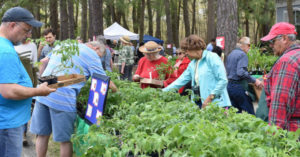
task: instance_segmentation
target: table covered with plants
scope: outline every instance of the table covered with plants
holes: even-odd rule
[[[122,81],[116,79],[117,75],[111,74],[111,77],[118,87],[119,91],[115,93],[108,93],[104,116],[101,117],[101,122],[100,126],[82,126],[83,121],[81,118],[81,126],[77,125],[77,133],[73,134],[72,141],[77,156],[104,156],[108,157],[145,156],[167,156],[174,157],[193,156],[197,157],[202,156],[288,156],[300,156],[300,144],[297,140],[300,134],[300,129],[296,132],[288,132],[269,125],[260,119],[246,113],[236,114],[237,110],[233,108],[227,109],[220,108],[213,104],[206,108],[201,110],[186,97],[182,97],[178,94],[173,92],[163,92],[159,89],[149,88],[142,90],[137,83]],[[84,111],[88,97],[90,81],[81,91],[78,101],[80,110]]]

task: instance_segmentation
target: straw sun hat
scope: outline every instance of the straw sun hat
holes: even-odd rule
[[[125,43],[127,44],[131,43],[130,40],[129,36],[123,36],[119,38],[121,39],[120,40]]]
[[[148,41],[148,42],[144,44],[144,45],[139,48],[139,51],[145,53],[155,53],[161,51],[161,47],[160,45],[153,41]]]

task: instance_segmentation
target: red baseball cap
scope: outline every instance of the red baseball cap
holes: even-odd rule
[[[297,36],[297,33],[294,25],[291,24],[286,22],[282,22],[278,23],[275,23],[277,24],[273,25],[269,33],[269,34],[262,38],[260,39],[263,41],[267,41],[271,40],[277,36],[280,35],[292,34],[296,34]]]

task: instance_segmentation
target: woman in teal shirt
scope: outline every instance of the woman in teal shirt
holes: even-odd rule
[[[181,43],[181,48],[187,51],[186,53],[192,60],[188,67],[179,78],[167,87],[162,90],[165,91],[169,91],[172,89],[178,89],[190,81],[192,81],[192,90],[193,88],[192,101],[195,96],[195,94],[200,96],[201,100],[199,101],[195,101],[200,108],[204,108],[211,102],[217,102],[217,106],[223,107],[232,106],[227,92],[227,84],[228,82],[224,65],[219,56],[216,54],[209,51],[205,50],[206,44],[201,38],[196,35],[191,35],[184,39]]]

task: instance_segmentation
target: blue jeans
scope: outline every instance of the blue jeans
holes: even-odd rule
[[[21,157],[22,150],[23,144],[22,146],[23,133],[24,129],[24,125],[21,126],[17,128],[4,129],[0,129],[0,157]]]
[[[201,110],[202,106],[202,103],[201,98],[200,100],[196,100],[195,102]]]
[[[242,113],[240,112],[245,111],[249,113],[255,115],[253,105],[251,99],[247,94],[246,96],[246,92],[242,86],[243,85],[241,85],[237,83],[228,83],[227,90],[233,107],[237,108],[238,109],[238,113]]]

